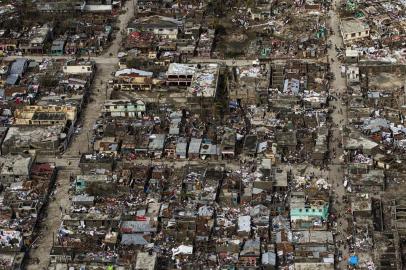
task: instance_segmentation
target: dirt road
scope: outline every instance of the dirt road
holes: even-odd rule
[[[84,152],[88,150],[90,136],[93,125],[100,114],[102,105],[110,93],[106,91],[106,83],[111,77],[112,72],[116,70],[117,58],[117,53],[120,47],[122,36],[120,32],[106,53],[102,56],[93,58],[96,62],[97,70],[91,90],[90,101],[82,113],[82,130],[73,140],[70,146],[61,158],[52,160],[58,164],[65,164],[66,167],[60,170],[56,181],[57,185],[55,191],[55,199],[51,200],[46,210],[47,216],[41,225],[43,229],[42,236],[37,242],[38,248],[32,249],[29,254],[29,259],[26,269],[31,270],[35,270],[47,268],[49,264],[49,256],[53,242],[53,235],[59,229],[61,222],[61,208],[63,213],[70,205],[70,201],[68,196],[70,185],[70,175],[78,172],[79,151]],[[120,25],[120,29],[124,30],[133,15],[134,1],[127,1],[124,9],[128,9],[127,12],[119,16]],[[39,258],[39,264],[33,262]]]
[[[336,56],[335,46],[339,47],[343,46],[339,28],[339,19],[334,7],[334,9],[330,11],[330,25],[333,29],[334,33],[330,38],[332,45],[331,49],[328,50],[330,60],[333,59],[330,63],[330,70],[335,74],[335,79],[332,83],[332,90],[331,94],[338,98],[337,100],[331,101],[329,106],[332,110],[331,116],[334,128],[330,129],[331,135],[331,139],[329,144],[331,156],[331,163],[329,173],[329,182],[333,188],[333,208],[339,215],[337,222],[337,235],[335,241],[337,242],[341,240],[345,241],[347,234],[348,222],[347,220],[348,214],[346,214],[347,207],[342,200],[346,192],[344,186],[344,175],[345,165],[342,160],[343,150],[340,146],[343,142],[343,131],[348,119],[347,120],[346,106],[344,102],[341,98],[345,96],[346,92],[346,81],[345,77],[341,77],[341,65]],[[345,258],[348,258],[349,253],[348,249],[343,244],[340,248],[341,253],[342,251],[343,260],[337,264],[338,269],[346,269],[347,265]],[[338,1],[334,1],[333,4],[337,6]]]
[[[101,59],[112,56],[116,59],[118,53],[122,43],[123,39],[126,35],[124,34],[126,30],[126,28],[131,19],[135,18],[134,17],[135,12],[136,8],[136,1],[132,0],[129,0],[125,2],[125,7],[123,7],[123,10],[127,12],[120,15],[119,18],[119,24],[118,26],[120,30],[117,34],[117,35],[112,45],[106,51],[101,58]]]

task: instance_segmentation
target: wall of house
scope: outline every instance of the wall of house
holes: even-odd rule
[[[162,29],[156,28],[152,30],[155,35],[166,37],[166,38],[174,40],[177,39],[178,31],[177,29]]]
[[[77,111],[76,107],[66,106],[26,106],[21,109],[17,109],[15,113],[15,120],[17,124],[30,124],[30,121],[33,117],[35,112],[56,113],[65,113],[65,116],[67,120],[74,121],[76,120],[77,112]],[[65,121],[64,119],[63,122]]]
[[[63,67],[63,72],[69,74],[91,74],[93,71],[93,67],[90,65],[69,65]]]
[[[366,31],[357,32],[347,33],[343,33],[342,31],[342,36],[345,42],[346,41],[350,41],[364,38],[369,37],[369,30],[364,30]]]
[[[84,163],[80,163],[79,166],[81,169],[82,173],[88,173],[91,171],[98,169],[104,169],[110,171],[112,171],[114,164],[113,162],[109,163],[95,162],[86,162]]]

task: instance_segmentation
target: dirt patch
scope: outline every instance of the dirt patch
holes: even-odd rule
[[[378,74],[370,75],[369,76],[369,88],[372,89],[385,90],[389,90],[393,89],[394,90],[403,87],[404,83],[404,76],[403,76],[399,74],[383,73]]]

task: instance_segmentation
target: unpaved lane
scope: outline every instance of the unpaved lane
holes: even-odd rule
[[[70,205],[69,191],[70,185],[70,176],[79,173],[78,168],[79,154],[84,152],[90,150],[91,146],[89,142],[92,136],[92,129],[96,119],[100,116],[102,103],[110,97],[110,92],[106,92],[106,87],[107,81],[113,76],[110,74],[116,70],[118,61],[116,57],[123,37],[120,32],[106,53],[102,56],[91,58],[96,61],[97,68],[97,72],[92,85],[91,90],[89,103],[82,112],[82,128],[80,133],[74,137],[69,147],[62,157],[54,160],[58,165],[62,165],[57,178],[54,199],[50,201],[46,210],[47,216],[40,226],[44,229],[41,232],[42,237],[37,240],[36,244],[38,247],[30,250],[29,259],[26,269],[31,270],[38,270],[47,268],[49,264],[49,256],[53,243],[53,234],[58,232],[61,222],[61,208],[63,213]],[[132,17],[134,12],[134,1],[127,1],[125,9],[129,9],[126,13],[119,16],[120,26],[120,30],[125,30],[127,24]],[[36,262],[39,258],[39,264]]]
[[[331,162],[329,173],[329,181],[333,188],[333,208],[338,212],[336,242],[343,241],[344,243],[348,234],[348,222],[347,218],[350,216],[346,213],[347,207],[342,200],[346,192],[343,184],[344,180],[345,164],[341,158],[343,154],[342,144],[343,142],[343,132],[344,128],[347,123],[346,108],[343,98],[346,94],[346,81],[345,77],[341,77],[341,65],[337,57],[337,53],[335,50],[335,46],[339,47],[343,46],[339,28],[339,19],[335,8],[330,11],[330,25],[335,33],[330,38],[332,45],[331,49],[328,50],[330,61],[330,69],[335,74],[335,79],[331,84],[332,93],[338,99],[330,102],[330,107],[333,111],[331,115],[333,124],[331,140],[330,142]],[[343,260],[337,263],[338,269],[346,269],[347,265],[347,260],[349,253],[348,248],[344,245],[340,245],[339,250],[342,252]],[[332,5],[338,6],[339,1],[335,0]]]

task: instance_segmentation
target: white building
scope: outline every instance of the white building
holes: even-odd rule
[[[348,66],[347,69],[346,73],[347,81],[350,84],[357,84],[360,82],[360,78],[359,67],[356,65],[350,65],[352,66]]]
[[[91,74],[94,72],[95,68],[95,62],[93,61],[79,61],[73,60],[65,63],[65,65],[63,67],[63,72],[66,74]]]
[[[127,34],[136,31],[149,32],[154,34],[160,37],[166,38],[174,40],[177,38],[179,31],[183,26],[182,22],[172,18],[168,17],[154,15],[143,19],[132,22],[128,25],[127,30]]]

